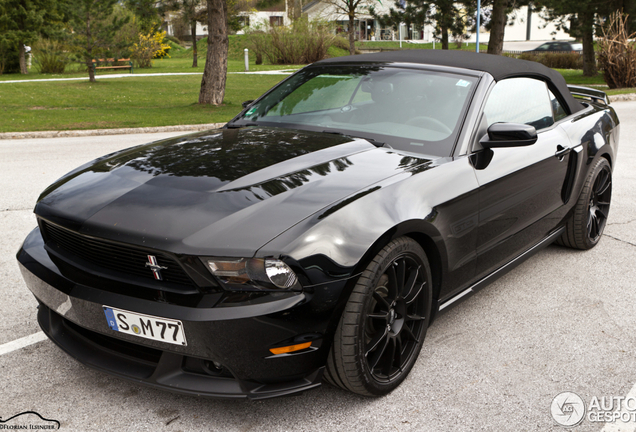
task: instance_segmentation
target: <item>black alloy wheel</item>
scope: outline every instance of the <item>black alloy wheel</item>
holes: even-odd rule
[[[612,184],[612,173],[610,164],[606,159],[600,158],[595,164],[585,183],[580,196],[566,225],[566,230],[557,241],[558,244],[578,249],[586,250],[592,248],[599,242],[607,222],[611,202]]]
[[[608,165],[604,165],[599,172],[592,187],[588,210],[587,235],[591,242],[597,243],[602,234],[608,218],[611,196],[612,186],[611,177],[611,172]]]
[[[334,338],[334,342],[328,361],[326,377],[330,383],[362,395],[377,396],[389,393],[403,381],[411,370],[420,351],[430,320],[432,299],[431,273],[427,258],[419,244],[410,238],[402,237],[391,242],[377,255],[360,277],[346,306]]]

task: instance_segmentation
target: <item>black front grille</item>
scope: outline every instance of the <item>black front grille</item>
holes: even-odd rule
[[[160,283],[165,282],[175,284],[192,286],[193,283],[176,260],[166,254],[119,243],[104,240],[83,235],[42,220],[42,226],[47,244],[60,249],[70,255],[99,268],[119,273],[133,275],[148,279],[155,280],[153,273],[145,264],[149,262],[148,255],[154,255],[157,260],[157,264],[167,268],[160,270],[163,281],[156,281]]]

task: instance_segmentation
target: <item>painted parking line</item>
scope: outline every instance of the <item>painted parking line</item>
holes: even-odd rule
[[[25,347],[42,341],[47,339],[47,336],[41,331],[39,332],[7,343],[0,345],[0,355],[7,354]]]
[[[619,420],[612,423],[607,423],[600,432],[634,432],[636,429],[636,422],[634,421],[624,422]],[[631,399],[633,400],[636,399],[636,383],[630,391],[626,396],[623,402],[621,412],[630,412],[627,408],[626,404],[627,404],[626,400]]]

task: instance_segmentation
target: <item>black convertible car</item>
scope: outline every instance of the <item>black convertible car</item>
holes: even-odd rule
[[[435,315],[493,280],[542,247],[554,242],[578,249],[590,249],[599,241],[608,217],[620,124],[604,93],[586,88],[568,88],[560,74],[535,63],[494,56],[453,51],[414,50],[329,59],[303,68],[253,102],[223,128],[147,144],[102,157],[65,175],[42,193],[34,209],[39,223],[26,239],[17,256],[26,283],[39,302],[38,320],[45,333],[62,349],[86,365],[135,382],[187,394],[234,398],[266,398],[309,390],[324,380],[361,395],[384,395],[398,386],[411,371]]]

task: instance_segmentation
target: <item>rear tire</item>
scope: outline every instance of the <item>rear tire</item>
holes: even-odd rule
[[[591,249],[599,242],[606,224],[610,206],[612,186],[612,174],[609,162],[604,158],[600,158],[595,164],[584,185],[583,189],[570,217],[566,224],[566,230],[556,242],[561,245],[582,250]]]
[[[361,275],[347,303],[336,332],[327,364],[326,379],[331,384],[364,396],[380,396],[389,393],[404,380],[414,365],[422,346],[430,320],[432,300],[431,271],[425,252],[418,243],[408,237],[401,237],[391,242],[381,250]]]

